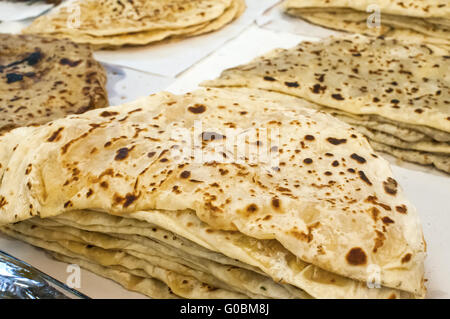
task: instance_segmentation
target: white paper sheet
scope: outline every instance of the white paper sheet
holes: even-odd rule
[[[179,94],[188,92],[197,88],[201,81],[217,78],[223,70],[242,64],[249,62],[254,58],[277,48],[289,48],[297,44],[302,41],[317,41],[319,38],[316,38],[262,29],[256,26],[252,26],[235,39],[184,73],[180,75],[174,83],[167,88],[168,91]]]
[[[135,70],[102,63],[107,73],[108,80],[107,83],[107,89],[110,105],[118,105],[135,100],[137,99],[166,89],[175,79],[147,73],[136,71]]]
[[[277,31],[288,32],[301,35],[308,35],[306,36],[314,35],[315,37],[324,38],[332,35],[336,35],[343,34],[342,32],[335,31],[315,25],[309,23],[299,18],[289,16],[283,12],[282,4],[279,4],[266,11],[264,14],[259,16],[256,21],[257,25],[266,29]]]
[[[48,4],[43,1],[39,1],[31,3],[23,2],[18,2],[6,1],[2,0],[4,1],[0,1],[0,21],[18,21],[38,16],[45,12],[53,7],[53,4]]]

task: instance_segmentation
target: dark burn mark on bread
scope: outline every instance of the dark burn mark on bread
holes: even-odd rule
[[[7,83],[9,84],[21,81],[23,80],[23,76],[22,74],[14,73],[9,73],[7,74],[6,75]]]
[[[0,195],[0,208],[1,208],[5,207],[8,203],[5,197]]]
[[[75,67],[79,65],[82,61],[82,60],[73,61],[67,58],[62,58],[59,63],[62,65],[66,65],[71,67]]]
[[[272,81],[270,82],[276,81],[276,79],[270,76],[264,76],[264,80],[267,81]]]
[[[116,153],[116,155],[114,159],[117,161],[120,161],[126,159],[128,157],[129,153],[134,147],[130,149],[126,147],[119,149]]]
[[[322,93],[328,88],[325,86],[323,86],[319,84],[315,84],[310,90],[314,93],[317,94]]]
[[[338,101],[342,101],[346,99],[340,94],[332,94],[332,98],[338,100]]]
[[[327,138],[327,141],[332,144],[335,145],[339,145],[347,142],[347,139],[340,139],[332,137],[328,137],[330,138]]]
[[[412,255],[409,253],[407,254],[401,259],[401,263],[403,264],[409,262],[411,259]]]
[[[130,206],[137,198],[138,197],[133,194],[127,194],[125,198],[125,203],[124,201],[123,207],[126,208]]]
[[[370,186],[372,186],[372,185],[371,181],[367,178],[366,174],[362,171],[358,171],[358,174],[361,179],[362,180],[367,184]]]
[[[64,204],[64,208],[72,207],[73,205],[74,204],[70,201],[68,201]]]
[[[183,171],[180,175],[181,178],[186,179],[190,177],[191,175],[192,174],[188,171]]]
[[[279,198],[275,197],[273,197],[271,202],[272,206],[276,209],[279,209],[281,205]]]
[[[52,134],[47,140],[47,142],[52,142],[59,141],[61,138],[60,134],[64,129],[64,127],[59,128],[57,131],[56,131],[53,133]]]
[[[291,87],[295,88],[299,87],[299,86],[298,82],[285,82],[285,84],[287,87]]]
[[[395,222],[390,218],[387,216],[386,216],[381,219],[383,223],[387,225],[392,224]]]
[[[402,214],[407,214],[407,207],[404,205],[399,205],[401,206],[397,206],[395,207],[396,211]]]
[[[249,213],[253,213],[258,211],[258,206],[255,204],[251,204],[246,207],[246,211]]]
[[[308,164],[308,165],[312,163],[314,161],[310,158],[305,158],[303,161],[303,163]]]
[[[308,141],[311,141],[315,140],[315,139],[313,135],[305,135],[304,139]]]
[[[120,114],[117,112],[107,111],[103,111],[100,115],[100,116],[105,117],[109,117],[114,116]]]
[[[397,190],[398,184],[396,180],[390,177],[385,181],[383,182],[383,186],[386,193],[394,196],[397,194]]]
[[[200,104],[196,104],[196,105],[189,107],[188,109],[191,113],[198,114],[202,113],[206,111],[206,106]]]
[[[346,258],[347,261],[350,265],[357,266],[365,265],[367,262],[367,256],[363,249],[359,247],[354,247],[356,248],[353,248],[347,253]]]
[[[366,159],[362,157],[355,153],[352,153],[350,157],[359,163],[362,164],[366,163]]]

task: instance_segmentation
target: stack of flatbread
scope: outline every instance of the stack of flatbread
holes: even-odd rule
[[[312,23],[334,29],[363,34],[381,36],[381,35],[430,43],[450,49],[450,4],[448,0],[407,0],[403,1],[385,0],[360,0],[356,1],[340,0],[286,0],[285,9],[288,14],[299,17]]]
[[[88,43],[97,48],[111,48],[129,45],[144,45],[170,38],[185,38],[218,30],[240,16],[246,10],[245,0],[136,0],[132,1],[110,0],[75,0],[56,8],[48,14],[37,19],[28,27],[24,29],[23,33],[42,34],[58,37],[68,38],[78,43]]]
[[[446,55],[446,51],[433,46],[400,41],[392,38],[370,38],[360,35],[330,38],[318,42],[303,42],[290,50],[276,50],[245,65],[224,71],[218,79],[203,84],[207,86],[218,87],[248,87],[274,91],[306,99],[313,102],[310,106],[328,112],[349,123],[366,136],[376,150],[389,153],[401,159],[425,165],[433,165],[440,170],[450,173],[450,64],[450,56]]]
[[[204,89],[179,96],[164,92],[127,104],[70,116],[41,127],[18,128],[0,138],[0,223],[2,232],[48,251],[57,259],[76,264],[154,298],[418,298],[425,296],[424,277],[425,244],[417,212],[404,195],[387,162],[375,154],[365,138],[348,125],[323,112],[307,108],[309,102],[280,94],[244,89]]]
[[[106,88],[106,74],[103,68],[93,57],[91,47],[84,45],[79,45],[70,41],[30,35],[16,35],[0,34],[0,134],[13,128],[17,127],[42,124],[69,114],[86,112],[93,109],[107,106],[108,102]]]

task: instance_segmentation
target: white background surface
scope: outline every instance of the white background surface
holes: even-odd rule
[[[248,27],[241,28],[232,38],[224,41],[208,54],[203,54],[203,58],[192,58],[182,54],[169,55],[162,57],[166,63],[175,65],[167,75],[157,75],[158,70],[149,69],[145,72],[104,63],[108,75],[108,83],[107,87],[111,105],[117,105],[162,90],[166,90],[176,93],[182,93],[196,88],[200,82],[217,77],[223,69],[247,62],[259,55],[278,47],[288,48],[303,40],[313,41],[332,32],[294,20],[281,14],[279,8],[275,8],[259,16],[256,23],[249,22]],[[426,261],[426,273],[428,292],[428,298],[450,298],[450,250],[447,246],[450,242],[450,176],[430,168],[402,162],[390,156],[382,155],[391,162],[394,175],[411,201],[417,208],[421,218],[425,236],[428,246],[428,257]],[[8,239],[0,236],[0,249],[26,261],[64,283],[69,275],[66,271],[66,264],[52,260],[41,250],[15,240]],[[145,298],[142,295],[130,292],[113,282],[83,270],[80,291],[93,298]],[[192,49],[193,42],[188,41],[177,43],[177,51],[184,52]],[[166,49],[153,47],[142,49],[157,52]],[[108,62],[117,65],[121,62],[112,59]],[[220,36],[213,33],[207,37]],[[0,32],[5,32],[0,23]],[[146,66],[151,66],[154,61],[150,61]],[[135,68],[140,68],[138,63]]]

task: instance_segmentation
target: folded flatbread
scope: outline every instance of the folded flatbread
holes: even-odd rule
[[[28,27],[23,30],[24,33],[45,34],[61,38],[67,37],[78,43],[88,43],[97,48],[112,48],[127,45],[144,45],[170,38],[184,38],[218,30],[239,17],[246,10],[245,0],[197,0],[193,1],[179,0],[143,0],[127,1],[105,0],[101,1],[93,0],[82,1],[76,0],[55,9],[48,14],[37,19]]]
[[[388,152],[403,159],[423,164],[432,164],[446,172],[450,172],[449,160],[450,122],[450,58],[445,51],[439,48],[418,43],[404,42],[391,38],[377,38],[355,35],[327,39],[317,42],[303,42],[290,50],[276,50],[245,65],[225,70],[218,79],[206,82],[202,85],[214,87],[247,87],[273,91],[306,99],[312,102],[311,107],[329,112],[352,125],[372,141],[375,149]]]
[[[108,102],[106,88],[106,74],[103,68],[93,57],[91,47],[84,45],[80,45],[67,40],[62,40],[30,35],[18,35],[0,34],[0,134],[13,128],[17,127],[42,124],[69,114],[80,113],[93,109],[107,106]]]
[[[399,39],[419,40],[443,47],[448,50],[450,49],[450,6],[448,1],[405,1],[401,2],[393,1],[367,1],[319,0],[307,1],[289,0],[284,3],[286,13],[293,16],[299,17],[312,23],[334,29],[370,35],[395,37]]]
[[[82,265],[125,286],[153,297],[212,298],[404,298],[425,297],[424,272],[425,244],[417,212],[405,197],[385,160],[375,154],[365,138],[351,127],[327,114],[307,107],[309,102],[296,98],[257,90],[239,89],[203,89],[179,96],[164,92],[123,105],[66,117],[40,127],[19,128],[0,137],[0,223],[2,232],[49,251],[57,258]]]

